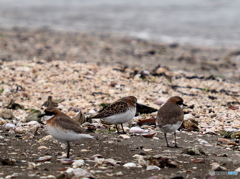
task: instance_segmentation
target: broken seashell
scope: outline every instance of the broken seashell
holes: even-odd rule
[[[208,142],[207,141],[202,139],[198,139],[198,142],[202,145],[210,143]]]
[[[150,132],[148,133],[142,133],[141,135],[146,138],[153,138],[156,134],[156,132]]]
[[[134,163],[127,163],[123,165],[123,167],[128,168],[133,168],[138,166]]]
[[[205,163],[205,159],[203,158],[193,158],[192,157],[191,162],[196,163]]]
[[[38,143],[41,143],[52,139],[52,136],[50,135],[48,135],[38,140]]]
[[[66,165],[70,165],[76,160],[70,159],[65,159],[67,158],[63,159],[58,159],[58,162],[59,160],[61,164]]]
[[[5,123],[7,124],[4,124],[5,129],[10,130],[8,129],[12,129],[16,127],[15,124],[9,123]]]
[[[40,146],[36,149],[40,150],[44,150],[49,149],[48,147],[44,146]]]
[[[129,129],[131,130],[128,132],[137,133],[141,133],[145,131],[139,127],[133,127]]]
[[[73,168],[78,168],[82,167],[85,163],[84,160],[75,160],[72,164]]]
[[[180,152],[183,154],[196,155],[202,155],[200,154],[205,155],[206,155],[204,151],[202,150],[204,149],[193,147],[189,147],[182,150],[184,151]]]
[[[41,162],[50,161],[52,157],[53,156],[45,156],[41,157],[35,160],[37,162]]]
[[[157,167],[159,166],[153,165],[148,165],[146,169],[147,170],[161,170],[161,168]]]
[[[86,170],[79,168],[78,168],[74,170],[73,171],[74,176],[71,178],[77,178],[75,179],[80,178],[95,178],[91,173],[86,171]]]
[[[130,137],[130,136],[125,134],[121,134],[120,136],[119,134],[119,137],[125,139],[129,139]]]
[[[73,120],[74,120],[80,125],[81,125],[86,122],[86,120],[85,116],[81,110],[80,110],[78,114],[74,117],[73,116]]]
[[[32,170],[36,168],[38,166],[36,164],[32,162],[28,162],[28,169]]]

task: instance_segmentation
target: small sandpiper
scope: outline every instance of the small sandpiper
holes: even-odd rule
[[[156,120],[156,124],[160,131],[164,133],[165,138],[167,145],[167,147],[170,147],[168,143],[167,137],[167,133],[169,133],[174,132],[175,140],[175,146],[173,147],[178,147],[176,140],[176,130],[182,125],[184,117],[184,114],[182,108],[183,106],[187,106],[183,103],[183,99],[181,97],[177,96],[172,96],[174,97],[170,97],[167,101],[158,111]]]
[[[133,96],[126,96],[128,97],[124,97],[114,102],[96,114],[90,115],[87,119],[87,120],[95,118],[104,119],[102,120],[110,124],[115,124],[118,134],[119,132],[117,125],[117,124],[121,124],[121,126],[124,134],[125,132],[123,128],[123,123],[128,122],[133,119],[136,113],[136,108],[137,98]]]
[[[85,139],[94,139],[94,137],[88,134],[86,134],[84,129],[78,125],[76,121],[75,121],[65,114],[58,109],[52,106],[45,108],[45,114],[39,115],[42,116],[46,115],[48,116],[52,116],[53,114],[53,117],[52,117],[46,121],[47,130],[52,137],[63,143],[67,143],[67,158],[69,158],[70,148],[70,142],[80,142]]]

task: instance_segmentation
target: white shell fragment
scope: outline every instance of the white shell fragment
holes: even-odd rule
[[[162,169],[157,166],[153,165],[148,165],[146,169],[147,170],[159,170]]]
[[[52,156],[44,156],[39,158],[35,161],[37,162],[41,162],[50,161],[52,158]]]
[[[123,167],[128,168],[133,168],[138,166],[134,163],[127,163],[123,165]]]
[[[202,145],[210,143],[208,142],[207,141],[202,139],[198,139],[198,142]]]
[[[129,139],[130,137],[130,136],[125,134],[121,134],[120,136],[119,134],[119,137],[125,139]]]
[[[9,123],[5,123],[7,124],[4,124],[5,129],[12,129],[16,127],[15,124]]]
[[[135,133],[143,133],[144,131],[144,129],[142,129],[139,127],[134,127],[130,128],[130,131],[128,132]]]
[[[85,163],[84,160],[77,160],[72,163],[73,168],[78,168],[82,167]]]

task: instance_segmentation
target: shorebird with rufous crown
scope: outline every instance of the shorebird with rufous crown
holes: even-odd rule
[[[48,96],[47,102],[46,100],[42,105],[44,107],[50,107],[50,106],[54,107],[58,107],[58,103],[53,101],[53,100],[52,96]]]
[[[103,119],[103,121],[104,121],[110,124],[115,124],[118,134],[119,132],[117,125],[117,124],[121,124],[122,130],[124,134],[125,132],[123,128],[123,123],[128,122],[133,119],[136,113],[136,108],[137,98],[133,96],[128,96],[117,100],[102,110],[100,110],[97,114],[89,115],[91,116],[87,117],[87,121],[94,118]]]
[[[46,126],[49,133],[52,137],[63,143],[67,143],[67,158],[69,158],[70,154],[70,142],[80,142],[85,139],[94,139],[94,137],[89,134],[87,134],[83,128],[78,125],[76,121],[75,121],[65,114],[58,109],[52,106],[48,107],[44,110],[45,114],[39,115],[42,117],[46,115],[49,116],[54,116],[52,117],[46,121]]]
[[[184,113],[182,109],[183,106],[188,106],[183,103],[184,100],[181,97],[177,96],[172,96],[174,97],[170,97],[167,101],[158,111],[156,120],[156,124],[160,131],[164,133],[164,136],[166,141],[167,147],[170,147],[168,143],[167,137],[167,133],[169,133],[174,132],[175,140],[175,146],[173,147],[178,147],[176,140],[176,130],[182,125],[184,117]]]

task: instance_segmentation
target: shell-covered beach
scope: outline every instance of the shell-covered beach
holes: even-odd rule
[[[33,30],[17,28],[13,29],[0,29],[0,107],[0,156],[1,163],[0,178],[70,178],[80,173],[86,178],[154,178],[182,177],[187,178],[203,178],[211,171],[239,171],[240,164],[239,159],[240,155],[239,132],[240,128],[239,111],[240,96],[239,69],[239,51],[235,48],[212,48],[181,45],[176,43],[172,44],[166,44],[136,39],[116,37],[104,35],[63,32],[41,29]],[[104,104],[108,104],[122,97],[130,95],[134,96],[138,99],[138,103],[157,109],[171,96],[181,96],[189,107],[185,109],[185,120],[198,121],[193,129],[186,126],[177,132],[179,148],[166,148],[163,133],[157,131],[154,125],[145,124],[140,127],[146,132],[152,132],[156,134],[149,138],[145,137],[138,132],[131,132],[131,125],[124,124],[128,133],[124,135],[116,134],[114,128],[109,132],[106,126],[98,121],[94,121],[96,141],[87,141],[82,144],[73,144],[71,158],[80,163],[72,165],[70,160],[65,163],[58,160],[65,157],[65,151],[58,142],[48,136],[44,124],[37,120],[29,118],[29,114],[38,110],[43,112],[42,105],[49,96],[60,101],[59,106],[63,112],[73,118],[81,111],[86,116],[101,109]],[[132,120],[137,127],[142,119],[156,119],[156,112],[146,114],[139,114]],[[10,103],[12,99],[19,107],[15,108]],[[81,167],[79,173],[73,171]],[[228,175],[222,175],[221,178],[228,178]],[[46,157],[39,161],[39,157]],[[239,175],[231,177],[236,179]]]

